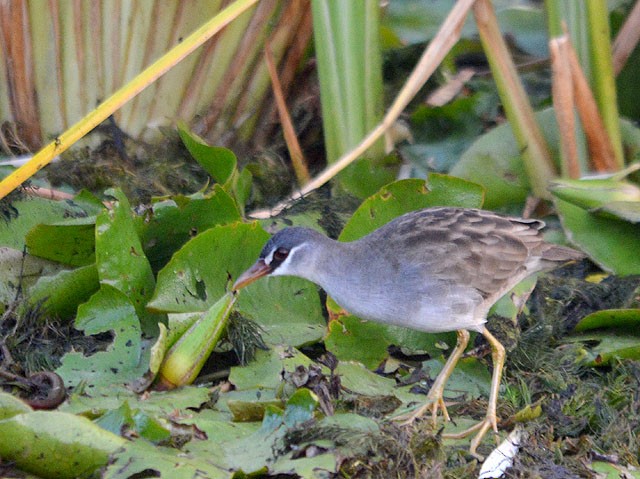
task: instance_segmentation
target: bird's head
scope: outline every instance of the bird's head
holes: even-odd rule
[[[308,228],[293,227],[283,229],[274,235],[264,246],[257,261],[247,270],[240,275],[234,284],[233,291],[238,290],[252,283],[261,277],[269,275],[275,276],[280,275],[288,275],[308,278],[308,274],[313,265],[313,253],[314,247],[318,247],[327,238],[318,232]]]

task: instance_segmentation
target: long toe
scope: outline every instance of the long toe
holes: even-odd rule
[[[482,461],[484,457],[477,453],[477,449],[487,432],[492,429],[496,434],[498,433],[496,415],[487,414],[487,416],[480,422],[461,432],[449,434],[443,434],[443,438],[448,439],[462,439],[474,433],[476,434],[471,441],[469,450],[470,454]],[[498,437],[496,435],[496,441],[498,441]]]
[[[416,420],[420,418],[430,411],[431,413],[432,422],[434,429],[437,425],[437,421],[438,411],[441,410],[445,421],[450,421],[450,417],[447,410],[442,394],[432,394],[430,390],[426,403],[414,411],[403,414],[392,419],[395,421],[400,421],[402,425],[410,425]]]

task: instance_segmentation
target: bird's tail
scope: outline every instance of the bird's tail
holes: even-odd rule
[[[558,263],[562,263],[570,261],[579,260],[585,257],[586,255],[580,251],[568,247],[552,244],[548,244],[548,248],[543,251],[542,255],[542,259],[548,261]]]

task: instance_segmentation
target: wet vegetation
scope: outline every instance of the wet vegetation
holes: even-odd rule
[[[640,195],[638,168],[640,135],[624,82],[619,84],[620,105],[632,118],[620,120],[622,162],[613,173],[594,179],[578,178],[594,168],[588,158],[577,178],[570,175],[571,163],[562,143],[564,126],[552,105],[551,85],[556,81],[545,59],[532,53],[548,37],[539,5],[504,10],[499,19],[507,30],[525,22],[532,30],[519,30],[507,40],[540,126],[540,141],[548,145],[553,181],[540,198],[531,159],[517,122],[496,79],[501,77],[475,34],[466,34],[395,124],[397,136],[393,152],[380,154],[380,142],[328,183],[294,202],[281,200],[298,190],[299,172],[289,159],[291,148],[280,135],[248,142],[236,151],[210,145],[184,124],[164,134],[164,141],[152,145],[129,137],[107,122],[98,147],[74,149],[1,202],[0,262],[4,276],[0,288],[0,474],[4,477],[73,477],[476,478],[482,466],[479,457],[469,454],[469,440],[445,437],[480,421],[486,412],[492,364],[488,345],[478,334],[451,377],[444,395],[452,422],[422,420],[405,427],[393,418],[420,405],[456,341],[454,332],[434,335],[363,321],[342,310],[312,283],[289,277],[266,278],[235,294],[230,285],[254,261],[270,234],[287,225],[310,226],[344,242],[358,238],[405,212],[440,205],[495,209],[503,213],[545,217],[547,239],[579,248],[589,257],[522,283],[498,302],[489,317],[488,328],[508,350],[498,404],[499,442],[516,430],[520,446],[503,478],[640,478]],[[435,35],[425,37],[413,25],[408,4],[390,7],[382,29],[385,91],[392,98]],[[326,158],[318,154],[320,123],[328,136],[328,114],[321,117],[316,96],[297,132],[312,176],[322,172]],[[450,77],[469,67],[476,69],[444,104],[434,106],[423,101],[435,91],[456,83]],[[42,186],[72,191],[69,199],[45,199],[33,195]],[[490,433],[477,451],[486,458],[497,446]],[[614,26],[630,12],[629,4],[609,12]],[[300,95],[315,91],[316,78],[305,75]],[[333,139],[329,165],[338,160]],[[584,150],[593,156],[593,142]]]

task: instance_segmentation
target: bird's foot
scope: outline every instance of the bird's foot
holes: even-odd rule
[[[456,433],[445,433],[442,437],[446,439],[462,439],[474,433],[476,434],[471,441],[469,451],[471,455],[472,455],[481,461],[485,460],[483,456],[477,453],[477,448],[488,431],[491,429],[496,433],[496,442],[498,442],[497,432],[498,432],[496,415],[488,413],[483,420],[471,427],[463,431]]]
[[[427,396],[427,400],[426,403],[414,411],[403,414],[392,419],[395,421],[399,421],[402,425],[410,425],[417,419],[423,416],[426,412],[431,411],[431,415],[433,427],[436,428],[438,412],[441,409],[444,420],[448,422],[450,419],[443,397],[442,391],[433,391],[433,388]]]

